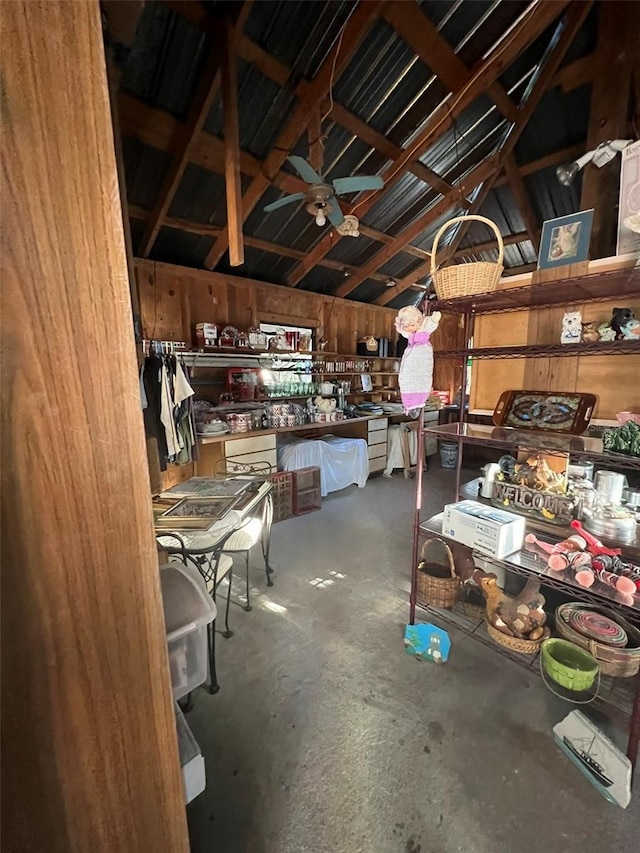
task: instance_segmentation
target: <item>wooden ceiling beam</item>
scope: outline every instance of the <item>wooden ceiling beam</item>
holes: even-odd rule
[[[502,74],[508,66],[559,16],[570,0],[558,0],[558,2],[538,4],[511,34],[507,42],[499,46],[476,72],[464,88],[443,102],[434,112],[424,128],[418,133],[413,141],[383,174],[386,192],[406,172],[412,162],[418,159],[425,150],[436,141],[451,127],[455,117],[459,115]],[[294,269],[288,278],[288,284],[294,286],[310,271],[341,237],[332,229],[312,249],[305,260]],[[346,212],[351,213],[357,211],[362,217],[381,195],[368,192],[358,202],[357,207],[351,206]]]
[[[208,115],[220,83],[220,53],[215,44],[211,46],[185,122],[180,127],[178,137],[173,148],[172,160],[155,205],[138,247],[138,254],[143,257],[148,256],[184,174],[191,157],[191,151]],[[241,7],[234,7],[233,26],[242,29],[247,18],[251,7],[251,0],[245,0]]]
[[[352,276],[337,289],[336,295],[343,297],[348,295],[361,283],[402,250],[404,246],[450,209],[456,202],[460,192],[466,194],[476,186],[489,178],[496,169],[496,164],[493,158],[488,158],[472,171],[463,182],[462,186],[453,188],[449,193],[415,220],[396,237],[373,257],[356,275]]]
[[[473,214],[479,212],[494,184],[503,166],[509,171],[512,154],[516,144],[543,95],[547,91],[562,60],[584,20],[592,4],[592,0],[578,1],[571,4],[562,20],[557,25],[549,45],[533,79],[533,88],[525,93],[517,111],[517,117],[505,137],[496,155],[492,173],[476,181],[475,186],[483,184],[468,213]],[[383,294],[375,303],[384,305],[396,298],[399,294],[411,286],[415,280],[415,275],[407,277],[393,289],[389,295]],[[460,224],[442,260],[454,256],[469,224],[469,220]],[[344,296],[343,288],[338,288],[338,295]],[[366,274],[366,266],[359,275]]]
[[[338,103],[334,102],[330,113],[331,117],[336,123],[350,132],[388,159],[392,161],[401,156],[403,149],[394,143],[387,137],[357,117]],[[444,194],[450,190],[451,186],[439,175],[420,162],[414,162],[408,170],[429,186]]]
[[[506,158],[505,165],[505,169],[514,198],[522,216],[526,228],[537,254],[540,244],[540,229],[537,216],[535,212],[513,153]]]
[[[387,21],[414,52],[440,80],[450,92],[460,91],[472,77],[471,72],[436,28],[415,3],[408,3],[403,0],[391,0],[385,8],[384,16]],[[488,87],[488,92],[501,112],[510,120],[514,120],[516,108],[508,94],[498,81],[493,81]]]
[[[164,226],[200,236],[217,239],[224,230],[223,227],[210,224],[199,223],[182,218],[168,217],[164,221]],[[306,252],[298,250],[248,235],[244,235],[244,242],[247,247],[296,260],[304,259]],[[323,267],[344,273],[355,274],[359,271],[359,267],[326,258],[321,262]],[[132,219],[148,220],[150,211],[138,205],[129,205],[129,214]],[[386,281],[388,277],[380,274],[371,277],[382,282]],[[384,235],[389,240],[393,239]]]
[[[378,16],[383,5],[382,0],[375,0],[375,2],[360,2],[352,13],[343,30],[334,50],[324,61],[314,79],[305,85],[304,93],[279,134],[273,147],[263,164],[263,172],[254,178],[242,200],[244,220],[248,217],[271,182],[270,177],[278,172],[299,138],[308,126],[317,104],[326,98],[332,85],[339,79],[354,53]],[[212,269],[222,257],[228,246],[228,237],[222,234],[205,259],[205,267]]]
[[[595,76],[592,88],[586,150],[593,150],[600,144],[611,139],[627,138],[630,133],[629,110],[634,70],[638,65],[638,46],[640,42],[640,18],[637,5],[613,1],[598,4],[598,35],[594,66]],[[594,212],[590,244],[591,257],[606,257],[615,253],[620,177],[620,161],[618,157],[599,169],[588,164],[583,171],[582,190],[580,210],[593,208]]]
[[[233,267],[243,265],[244,259],[241,174],[240,169],[240,147],[237,78],[237,59],[235,39],[235,27],[229,19],[225,18],[217,28],[216,45],[220,55],[221,92],[223,107],[223,127],[225,158],[225,181],[230,265]]]
[[[498,162],[500,166],[492,178],[484,183],[469,212],[470,214],[479,213],[495,182],[502,168],[506,170],[509,178],[513,154],[516,144],[545,93],[549,88],[560,64],[592,6],[594,0],[574,0],[556,26],[548,46],[533,75],[518,107],[516,119],[508,130],[497,154]],[[468,220],[459,225],[453,238],[447,249],[446,258],[452,257],[464,237],[469,224]],[[537,236],[535,230],[535,216],[531,210],[532,225],[528,230],[535,246]],[[527,197],[523,187],[523,203],[527,203]]]

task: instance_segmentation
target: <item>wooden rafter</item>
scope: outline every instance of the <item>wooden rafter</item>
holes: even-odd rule
[[[307,130],[308,135],[309,161],[310,165],[318,172],[322,172],[324,156],[324,152],[322,136],[322,116],[319,104],[313,114]]]
[[[484,179],[476,181],[476,186],[483,184],[468,213],[475,213],[479,211],[491,190],[502,167],[506,167],[517,142],[543,95],[547,91],[562,60],[584,20],[592,4],[592,0],[579,0],[570,5],[565,15],[556,28],[546,52],[532,81],[532,88],[526,91],[522,101],[517,110],[517,117],[510,127],[496,156],[496,164],[493,174]],[[415,277],[409,276],[388,295],[384,293],[375,303],[385,305],[394,299],[415,281]],[[448,247],[448,256],[454,255],[465,233],[467,223],[462,223]]]
[[[586,145],[587,150],[592,150],[605,140],[629,137],[629,105],[634,73],[638,66],[638,45],[640,41],[640,20],[637,5],[613,1],[598,4],[598,39],[595,57],[595,76],[591,94],[590,114]],[[620,168],[619,158],[600,168],[589,165],[584,169],[580,209],[594,209],[590,247],[593,257],[604,257],[614,253]]]
[[[242,228],[242,193],[240,167],[240,147],[237,80],[237,62],[234,24],[226,17],[218,26],[216,44],[220,54],[221,88],[222,99],[225,158],[225,179],[230,265],[234,267],[244,264],[244,250]]]
[[[385,8],[384,17],[424,63],[429,67],[451,92],[458,92],[468,83],[472,76],[469,70],[437,29],[415,3],[408,3],[401,0],[391,0]],[[488,92],[501,112],[510,120],[515,119],[515,106],[507,93],[498,81],[493,81],[488,88]]]
[[[370,147],[392,161],[401,156],[403,149],[394,143],[387,137],[351,113],[339,104],[334,102],[330,115],[336,123],[349,131],[356,137],[367,143]],[[414,162],[409,170],[429,186],[443,194],[449,191],[452,187],[436,173],[420,162]]]
[[[536,251],[539,252],[540,238],[540,230],[535,212],[521,174],[518,168],[517,162],[513,153],[505,160],[505,169],[514,198],[522,216],[525,226]]]
[[[214,239],[218,238],[223,231],[224,227],[208,224],[198,223],[187,219],[174,217],[166,217],[163,223],[166,227]],[[279,256],[299,260],[305,258],[305,252],[245,234],[243,238],[245,246]],[[321,266],[349,275],[358,273],[359,267],[326,258],[322,261]],[[137,205],[129,204],[129,214],[131,218],[146,221],[150,215],[150,211]],[[375,274],[371,277],[384,283],[388,277],[381,274]],[[425,253],[417,248],[421,258]],[[391,241],[392,237],[384,236],[387,241]]]
[[[447,212],[455,203],[460,194],[464,195],[480,183],[486,180],[495,172],[496,164],[493,158],[488,158],[471,172],[464,180],[461,186],[453,189],[437,203],[427,210],[373,257],[356,275],[352,276],[337,289],[336,295],[343,297],[349,294],[362,282],[399,252],[409,242],[422,232],[431,223]]]
[[[152,213],[138,247],[138,254],[143,257],[148,257],[191,157],[191,151],[204,125],[220,83],[220,54],[213,46],[209,52],[195,95],[189,109],[186,122],[181,126],[179,136],[173,148],[173,157]],[[251,6],[251,0],[246,0],[239,12],[236,8],[233,21],[235,26],[242,28],[248,16]]]
[[[248,217],[270,184],[270,179],[264,176],[275,174],[281,167],[300,136],[307,128],[318,103],[326,97],[332,84],[338,79],[372,24],[378,16],[383,3],[376,0],[376,2],[360,2],[349,18],[334,51],[325,59],[314,79],[305,86],[305,91],[277,138],[276,142],[264,163],[262,172],[254,178],[242,200],[244,220]],[[204,264],[208,268],[213,268],[223,255],[228,246],[228,236],[222,235],[208,254]],[[335,53],[339,48],[339,56]]]
[[[568,4],[568,0],[559,0],[559,2],[538,4],[511,34],[509,40],[498,48],[474,74],[461,90],[452,99],[448,99],[437,108],[421,132],[417,134],[409,147],[384,172],[385,192],[404,174],[412,163],[450,128],[455,117],[459,115],[502,74],[505,69],[557,18]],[[318,262],[332,247],[341,236],[335,232],[328,232],[308,254],[307,258],[293,270],[287,281],[294,287]],[[347,212],[357,212],[362,217],[380,197],[379,193],[367,193],[358,201],[357,206],[350,206]]]

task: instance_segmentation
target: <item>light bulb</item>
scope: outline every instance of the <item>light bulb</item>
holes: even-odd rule
[[[319,207],[315,220],[316,224],[321,227],[326,224],[326,218],[323,209]]]
[[[575,161],[567,165],[562,165],[557,167],[556,172],[557,177],[560,183],[565,186],[570,186],[573,181],[580,170],[579,166]]]

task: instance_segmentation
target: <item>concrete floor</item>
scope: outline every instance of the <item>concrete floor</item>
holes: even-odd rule
[[[208,788],[188,809],[193,853],[511,853],[628,852],[639,850],[640,812],[637,794],[626,812],[606,802],[555,746],[550,730],[572,707],[554,698],[538,679],[452,628],[451,660],[443,667],[415,661],[405,653],[402,640],[408,609],[413,483],[396,474],[392,480],[374,477],[363,491],[353,486],[324,500],[322,511],[275,525],[273,535],[274,588],[266,588],[257,553],[253,560],[254,608],[250,614],[233,607],[234,638],[218,642],[220,694],[197,693],[187,719],[206,757]],[[426,510],[436,512],[451,495],[451,473],[435,469],[428,475],[431,488]]]

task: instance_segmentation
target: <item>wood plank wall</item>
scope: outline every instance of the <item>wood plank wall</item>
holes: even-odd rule
[[[580,391],[597,394],[598,400],[594,418],[614,419],[616,412],[640,406],[640,355],[623,355],[525,359],[507,359],[496,361],[478,361],[474,363],[470,404],[472,408],[493,410],[501,391],[509,389]],[[476,318],[474,345],[478,347],[559,343],[564,311],[582,310],[582,322],[605,322],[611,318],[612,307],[618,307],[619,301],[566,305],[568,306],[483,316]],[[640,301],[634,304],[636,315],[640,314]]]
[[[2,840],[4,853],[39,851],[50,853],[187,853],[188,841],[143,434],[127,268],[98,2],[15,0],[2,7],[3,53],[2,191],[3,207],[2,278]]]
[[[143,337],[161,340],[184,340],[191,346],[194,327],[198,322],[214,322],[220,325],[231,324],[243,330],[262,321],[322,328],[328,341],[327,350],[346,354],[355,353],[357,341],[366,335],[395,339],[394,322],[397,312],[392,309],[265,283],[250,279],[145,260],[136,258],[135,265],[140,300]],[[443,317],[439,328],[433,337],[434,350],[462,347],[462,331],[457,317],[450,315]],[[454,389],[456,369],[454,363],[435,360],[434,387],[443,390]]]

